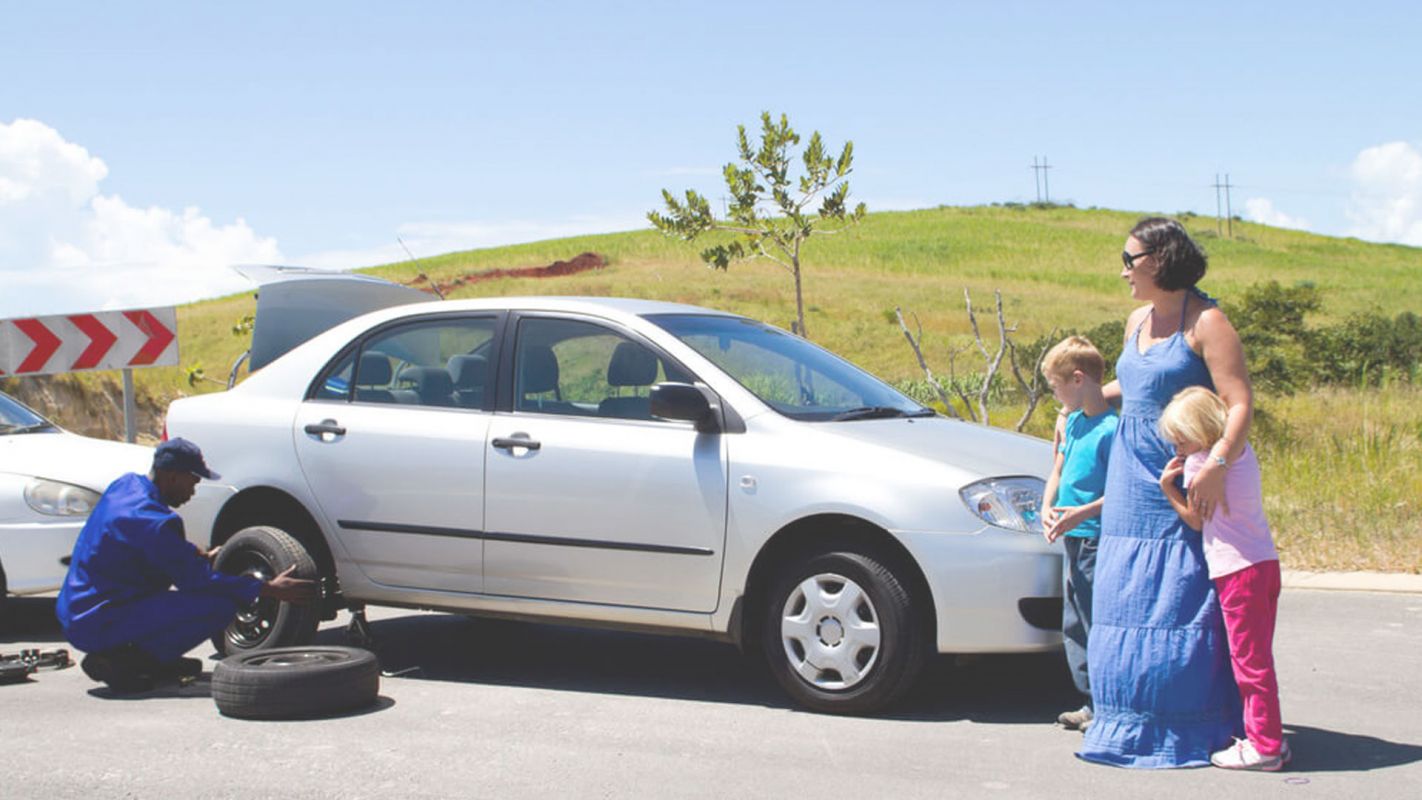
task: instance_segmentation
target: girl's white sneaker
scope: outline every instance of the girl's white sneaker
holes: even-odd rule
[[[1259,753],[1252,742],[1246,739],[1236,739],[1233,745],[1211,755],[1211,762],[1214,766],[1227,769],[1274,772],[1282,769],[1287,751],[1287,743],[1278,755],[1266,756]]]

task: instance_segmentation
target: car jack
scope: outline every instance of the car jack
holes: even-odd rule
[[[349,642],[354,646],[373,650],[376,646],[375,636],[365,615],[365,608],[363,604],[352,604],[349,609],[351,618],[346,630],[346,635]]]

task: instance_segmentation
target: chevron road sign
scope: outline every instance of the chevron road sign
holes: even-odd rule
[[[137,367],[177,365],[179,361],[175,307],[75,314],[0,320],[0,375],[9,376],[47,375],[74,371],[128,369]]]

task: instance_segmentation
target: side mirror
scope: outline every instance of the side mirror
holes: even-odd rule
[[[705,433],[720,431],[719,415],[713,405],[707,391],[695,385],[683,383],[663,382],[653,386],[649,392],[650,412],[654,417],[694,422],[697,431]]]

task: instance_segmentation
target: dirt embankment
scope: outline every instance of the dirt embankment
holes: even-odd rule
[[[420,273],[408,284],[429,291],[437,289],[439,294],[446,295],[450,291],[461,286],[505,278],[546,278],[563,276],[591,270],[604,268],[607,264],[605,257],[597,253],[585,252],[568,261],[557,261],[545,266],[502,269],[500,268],[466,273],[447,279],[432,282],[426,274]]]
[[[91,437],[121,440],[124,436],[122,379],[116,374],[101,378],[97,387],[83,383],[70,376],[44,376],[0,379],[0,389],[70,431]],[[136,401],[136,431],[139,442],[155,443],[161,434],[166,404],[139,392]]]

